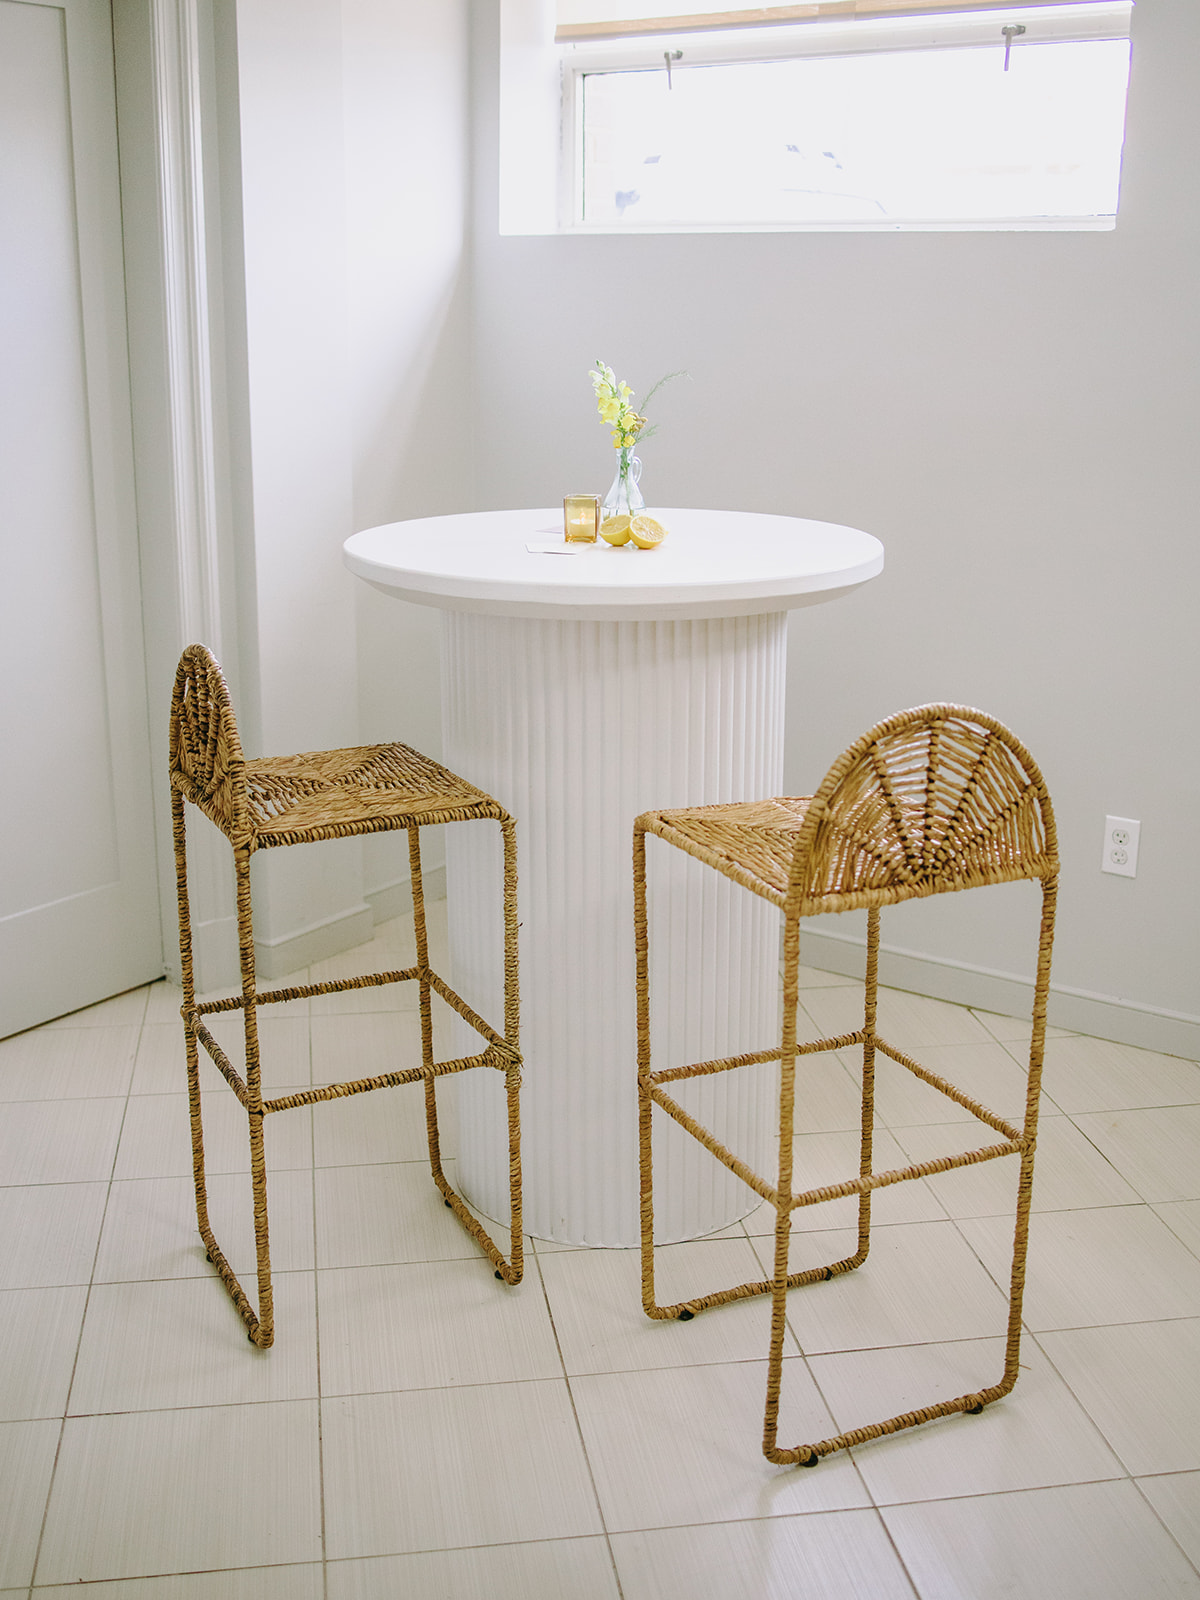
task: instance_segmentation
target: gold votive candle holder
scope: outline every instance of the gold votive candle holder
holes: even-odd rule
[[[600,519],[600,497],[596,495],[569,495],[564,497],[564,533],[566,542],[593,542],[597,541]]]

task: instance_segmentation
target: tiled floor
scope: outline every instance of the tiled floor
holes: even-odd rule
[[[1061,1033],[1049,1043],[1021,1374],[1015,1393],[977,1418],[957,1417],[826,1460],[816,1471],[774,1469],[759,1454],[768,1308],[762,1300],[720,1308],[687,1324],[651,1324],[640,1312],[635,1254],[532,1246],[524,1284],[505,1290],[443,1207],[424,1170],[421,1093],[410,1088],[287,1113],[267,1123],[279,1337],[269,1354],[251,1348],[194,1232],[177,993],[161,983],[0,1044],[0,1598],[76,1594],[150,1600],[783,1600],[1200,1598],[1200,1066]],[[991,1381],[997,1375],[1015,1162],[984,1165],[880,1192],[871,1258],[860,1272],[792,1294],[782,1414],[785,1441],[814,1437]],[[358,1075],[357,1063],[416,1036],[409,988],[295,1003],[263,1022],[265,1072],[278,1088]],[[882,1001],[880,1030],[1005,1114],[1022,1098],[1021,1024],[893,991]],[[815,1183],[853,1170],[854,1060],[812,1057],[800,1167]],[[665,1290],[680,1297],[768,1270],[771,1217],[760,1212],[720,1236],[660,1252]],[[879,1162],[963,1148],[958,1109],[897,1069],[882,1088]],[[217,1084],[209,1124],[213,1220],[239,1271],[251,1261],[241,1113]],[[853,1204],[840,1201],[798,1218],[796,1261],[817,1263],[845,1252]],[[854,1025],[855,985],[809,971],[804,1002],[815,1034]],[[404,964],[404,934],[386,926],[362,963]]]

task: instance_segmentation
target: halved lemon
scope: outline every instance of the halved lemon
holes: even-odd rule
[[[650,549],[659,546],[667,535],[667,530],[654,518],[644,514],[640,514],[632,518],[629,527],[629,534],[636,546],[643,549]]]
[[[630,538],[631,517],[627,515],[620,515],[607,518],[602,522],[600,529],[601,537],[614,546],[621,546],[627,543]]]

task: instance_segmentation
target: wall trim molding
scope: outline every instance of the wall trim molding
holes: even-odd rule
[[[411,914],[412,906],[411,882],[406,876],[364,892],[364,898],[372,909],[376,924]],[[442,864],[434,867],[422,867],[422,878],[425,903],[446,900],[446,867]]]
[[[1124,999],[1051,983],[1047,1018],[1053,1026],[1188,1059],[1200,1059],[1200,1017],[1154,1008]],[[1033,979],[882,944],[880,948],[880,981],[889,986],[1005,1015],[1028,1015],[1032,1009]],[[801,961],[818,969],[861,979],[865,963],[865,939],[801,926]]]
[[[363,904],[277,939],[254,939],[256,975],[272,983],[318,962],[326,960],[373,938],[375,918],[369,905]]]

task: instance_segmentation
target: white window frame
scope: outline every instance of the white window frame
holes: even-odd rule
[[[1013,40],[1012,51],[1040,43],[1129,38],[1133,0],[1097,0],[1093,3],[1012,7],[958,14],[826,20],[739,29],[632,35],[622,38],[570,41],[558,45],[561,80],[561,123],[558,186],[558,231],[579,234],[689,233],[693,232],[1112,231],[1116,218],[1008,218],[1001,220],[936,221],[854,220],[779,222],[588,222],[583,219],[583,80],[589,73],[617,70],[665,71],[664,52],[682,51],[679,65],[716,64],[952,47],[989,48],[1004,53],[1002,29],[1009,24],[1022,24],[1027,32]]]

